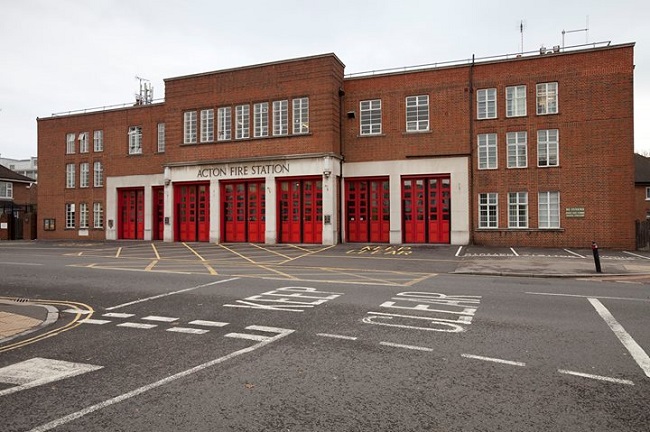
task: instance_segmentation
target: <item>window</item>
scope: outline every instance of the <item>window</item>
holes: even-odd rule
[[[538,150],[538,167],[559,166],[558,157],[558,153],[559,149],[558,138],[559,133],[557,129],[551,130],[541,130],[537,132]]]
[[[129,128],[128,137],[129,135],[129,154],[142,154],[142,128],[139,126],[133,126]]]
[[[206,109],[201,111],[201,131],[200,142],[214,142],[214,109]]]
[[[83,229],[87,229],[89,226],[89,211],[87,203],[80,203],[80,209],[79,213],[80,219],[79,224],[79,228]]]
[[[264,137],[268,136],[268,101],[263,103],[258,103],[254,104],[254,137]]]
[[[101,161],[98,161],[94,162],[94,187],[103,187],[103,165]]]
[[[102,152],[103,150],[104,143],[103,142],[103,130],[98,130],[94,131],[94,152]]]
[[[491,119],[497,117],[496,94],[497,93],[495,87],[490,89],[482,89],[477,91],[477,113],[478,119]]]
[[[250,137],[250,105],[240,105],[236,107],[236,139],[245,139]]]
[[[429,95],[423,95],[421,96],[411,96],[406,98],[406,132],[425,131],[429,130]]]
[[[190,111],[184,113],[184,144],[191,144],[196,143],[197,137],[197,116],[196,111]]]
[[[538,205],[539,209],[538,214],[539,224],[539,228],[560,228],[560,221],[559,192],[540,192],[539,195]]]
[[[80,166],[80,186],[81,188],[85,188],[89,187],[89,180],[90,176],[89,169],[89,163],[81,163]]]
[[[288,100],[283,100],[281,101],[273,101],[273,136],[288,135]]]
[[[165,123],[158,123],[157,128],[157,142],[158,152],[161,153],[165,152]]]
[[[509,213],[508,214],[508,228],[528,228],[528,207],[527,192],[516,192],[508,194]]]
[[[10,182],[4,182],[0,181],[0,198],[9,199],[13,199],[13,184]]]
[[[498,228],[498,193],[481,193],[479,196],[479,228]]]
[[[66,229],[70,229],[75,228],[75,204],[73,203],[71,204],[66,204]]]
[[[304,134],[309,133],[309,99],[306,97],[302,98],[292,100],[293,110],[293,134]]]
[[[218,141],[230,140],[232,138],[231,133],[231,107],[223,107],[218,109]]]
[[[551,83],[545,83],[537,84],[537,115],[555,114],[558,113],[558,82],[553,82]]]
[[[381,134],[382,130],[382,121],[381,102],[380,98],[375,100],[360,101],[360,129],[360,135]]]
[[[646,200],[650,200],[650,187],[646,187]]]
[[[497,169],[497,135],[493,133],[490,134],[482,134],[478,135],[478,169]]]
[[[103,206],[101,202],[95,202],[93,205],[93,224],[94,228],[103,228]]]
[[[526,102],[526,88],[525,84],[520,86],[514,86],[506,87],[506,117],[514,117],[525,116],[527,115]]]
[[[506,134],[507,146],[507,168],[527,168],[527,132],[523,131],[521,132],[510,132]]]
[[[82,153],[88,153],[89,151],[88,132],[83,132],[78,135],[79,144],[79,152]]]
[[[76,175],[75,164],[66,164],[66,188],[75,188],[75,177]]]
[[[66,137],[66,154],[74,154],[75,152],[75,134],[73,133],[68,133]]]

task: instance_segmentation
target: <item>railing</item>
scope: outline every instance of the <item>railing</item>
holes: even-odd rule
[[[144,104],[135,102],[118,104],[112,105],[108,105],[100,107],[96,107],[70,111],[54,113],[53,112],[52,117],[68,115],[81,114],[116,109],[131,107],[140,107],[147,106],[164,102],[164,98],[152,100],[152,103]]]

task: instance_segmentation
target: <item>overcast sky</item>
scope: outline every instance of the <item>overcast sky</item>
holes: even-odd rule
[[[154,87],[154,98],[164,98],[164,78],[334,52],[346,66],[346,73],[350,73],[389,68],[516,53],[521,50],[520,21],[524,21],[523,50],[531,51],[562,44],[562,30],[590,30],[565,34],[565,46],[606,41],[616,44],[635,42],[635,150],[650,153],[650,8],[648,0],[605,1],[601,0],[489,1],[379,0],[203,0],[170,1],[166,0],[0,0],[0,156],[21,159],[37,155],[37,117],[47,117],[60,112],[132,102],[138,89],[137,76],[149,79]]]

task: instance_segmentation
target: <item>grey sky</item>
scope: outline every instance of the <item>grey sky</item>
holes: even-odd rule
[[[53,113],[132,102],[138,87],[136,75],[149,79],[153,83],[155,99],[164,97],[163,79],[183,75],[332,52],[344,62],[347,73],[465,59],[515,53],[521,50],[520,20],[524,21],[524,52],[562,44],[562,30],[584,29],[589,21],[588,42],[610,41],[614,44],[635,42],[635,147],[637,151],[650,151],[650,7],[647,0],[595,1],[471,1],[441,2],[430,0],[242,0],[238,1],[98,0],[0,0],[0,154],[4,157],[23,159],[37,154],[36,117],[48,117]],[[565,43],[568,47],[587,42],[587,32],[566,33]]]

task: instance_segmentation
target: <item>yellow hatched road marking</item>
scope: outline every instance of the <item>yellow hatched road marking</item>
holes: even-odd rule
[[[299,279],[294,276],[285,273],[271,268],[263,265],[259,264],[251,259],[227,247],[220,243],[219,246],[228,251],[234,254],[239,256],[244,259],[257,266],[268,271],[274,272],[286,278],[295,280]]]
[[[206,268],[210,273],[212,275],[218,275],[218,273],[209,263],[205,262],[203,263]]]
[[[268,249],[253,243],[251,243],[251,245],[260,249],[264,251],[273,253],[274,254],[278,255],[287,259],[291,259],[291,257],[270,249]]]
[[[155,246],[152,242],[151,245],[151,246],[155,254],[157,259],[159,260],[161,259],[156,247]]]
[[[182,244],[186,247],[192,252],[202,261],[206,261],[203,257],[192,248],[184,242]]]
[[[159,261],[160,260],[153,260],[145,269],[145,271],[151,271]]]
[[[119,258],[120,254],[122,250],[122,247],[119,247],[115,256],[117,258]]]

